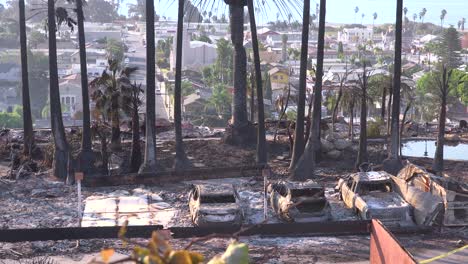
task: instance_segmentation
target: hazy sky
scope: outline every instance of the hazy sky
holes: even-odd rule
[[[365,16],[362,23],[372,24],[372,14],[377,11],[378,17],[375,23],[394,23],[396,11],[396,1],[388,0],[327,0],[327,22],[344,23],[361,23],[361,17],[363,12]],[[442,9],[446,9],[447,13],[444,24],[447,25],[451,24],[456,26],[458,21],[463,17],[468,18],[468,0],[405,0],[404,4],[408,9],[407,16],[411,21],[414,13],[419,14],[422,8],[426,8],[427,12],[424,20],[440,24],[440,14]],[[177,1],[172,1],[156,0],[156,13],[175,18],[177,13]],[[276,20],[276,15],[279,11],[275,8],[272,0],[266,0],[269,4],[270,8],[261,14],[260,13],[259,22],[265,22],[271,20]],[[218,9],[219,13],[223,12],[227,13],[227,9],[223,3]],[[317,0],[311,0],[312,12],[315,12],[315,5],[320,2]],[[359,12],[355,17],[354,9],[357,5],[359,8]],[[124,3],[121,13],[126,13],[126,8]],[[129,3],[137,1],[134,0],[123,0]],[[296,13],[297,18],[299,18],[297,11]],[[222,2],[224,0],[217,0]]]
[[[361,14],[366,14],[362,22],[366,24],[372,24],[372,14],[377,11],[378,17],[375,23],[394,23],[395,17],[396,0],[327,0],[327,22],[344,23],[361,23]],[[408,17],[411,21],[414,13],[419,14],[422,8],[426,7],[427,13],[424,20],[427,21],[440,24],[440,14],[442,9],[446,9],[447,13],[444,24],[447,25],[451,24],[456,26],[458,21],[463,17],[468,18],[468,0],[405,0],[404,4],[408,9]],[[156,12],[161,15],[175,18],[177,13],[177,0],[155,0]],[[270,20],[276,20],[276,15],[279,11],[274,7],[273,0],[263,0],[270,4],[268,9],[259,16],[259,23],[265,23]],[[126,14],[127,10],[127,3],[133,3],[137,0],[123,0],[121,6],[120,13]],[[218,9],[218,15],[224,12],[227,14],[227,9],[223,0],[215,0],[221,2]],[[311,0],[312,12],[315,12],[315,4],[319,2],[318,0]],[[354,9],[357,5],[360,11],[355,16]],[[299,18],[298,12],[294,12],[295,17]],[[5,3],[7,0],[0,0],[0,3]]]

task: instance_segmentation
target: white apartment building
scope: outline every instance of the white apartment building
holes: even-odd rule
[[[338,41],[342,42],[344,44],[357,44],[365,42],[373,39],[373,30],[368,28],[346,28],[339,32],[338,33]]]

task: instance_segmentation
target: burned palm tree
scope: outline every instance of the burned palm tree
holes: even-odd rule
[[[346,84],[348,77],[351,72],[351,71],[348,70],[348,65],[346,61],[345,73],[341,74],[338,75],[339,89],[337,97],[335,104],[333,108],[332,117],[332,132],[336,131],[335,130],[335,123],[337,120],[338,108],[340,104],[343,94],[343,89]]]
[[[146,32],[147,46],[146,51],[147,65],[146,63],[147,70],[146,99],[146,140],[144,161],[139,171],[140,173],[155,172],[156,168],[156,128],[155,99],[155,39],[154,10],[154,1],[146,1]]]
[[[359,90],[361,102],[361,108],[360,106],[361,111],[360,116],[360,128],[359,145],[358,154],[355,166],[355,169],[358,170],[360,166],[364,163],[368,161],[367,142],[367,105],[368,95],[367,91],[368,85],[368,81],[371,73],[367,69],[365,61],[363,64],[363,73],[358,75],[359,79]]]
[[[57,57],[56,30],[57,29],[56,22],[56,18],[57,16],[59,25],[64,22],[70,25],[74,24],[74,20],[68,18],[66,10],[62,8],[57,10],[56,12],[54,0],[48,0],[47,9],[47,21],[49,40],[49,64],[50,92],[49,96],[50,102],[50,111],[52,132],[55,146],[53,168],[53,175],[58,178],[62,179],[66,179],[68,174],[68,165],[70,157],[70,153],[69,146],[66,139],[62,116],[60,97],[58,72]]]
[[[218,7],[223,2],[229,6],[230,18],[230,26],[231,38],[234,48],[234,89],[232,119],[232,123],[227,132],[226,142],[241,145],[247,145],[255,140],[255,130],[253,126],[248,120],[246,87],[247,81],[247,58],[244,46],[244,8],[247,4],[248,0],[195,0],[192,4],[202,9]],[[295,12],[302,1],[296,0],[279,0],[272,2],[279,10],[282,15],[287,14],[292,8]],[[261,11],[267,12],[265,5],[270,4],[265,1],[255,0],[248,1],[254,1]]]
[[[94,154],[92,149],[91,132],[91,124],[89,100],[88,80],[87,73],[86,41],[85,39],[84,24],[83,4],[83,0],[73,0],[76,4],[77,21],[78,27],[78,32],[80,63],[81,78],[83,119],[82,134],[81,150],[80,157],[80,165],[81,171],[86,174],[92,174],[94,171]]]
[[[312,178],[314,174],[316,155],[320,147],[320,127],[322,95],[323,65],[324,55],[325,33],[326,0],[320,0],[319,23],[319,29],[317,55],[316,80],[315,82],[312,121],[311,132],[303,154],[298,161],[296,166],[291,169],[290,179],[297,180],[302,180]],[[307,66],[307,56],[301,58],[301,69],[303,61]],[[307,18],[310,11],[308,9],[306,14]],[[305,75],[300,77],[305,79]],[[304,3],[310,2],[308,0]]]
[[[184,147],[183,143],[182,134],[182,107],[181,103],[182,91],[182,55],[183,49],[182,45],[183,41],[183,28],[184,6],[184,0],[179,0],[178,13],[177,35],[176,52],[176,61],[175,78],[174,101],[174,115],[176,154],[174,165],[174,170],[183,170],[187,169],[191,167],[191,163],[187,157]]]
[[[225,0],[225,3],[229,5],[231,38],[234,48],[234,88],[232,122],[232,126],[230,130],[228,142],[240,145],[247,145],[254,140],[254,131],[252,125],[248,120],[247,109],[246,80],[247,76],[246,72],[247,68],[247,61],[246,52],[244,46],[244,8],[246,1],[242,0]]]
[[[257,133],[257,163],[264,166],[267,162],[266,140],[265,135],[264,113],[263,96],[263,92],[262,75],[260,61],[259,49],[255,17],[253,2],[248,0],[248,10],[249,14],[252,37],[252,42],[254,57],[255,73],[257,100],[257,104],[258,108],[257,113],[258,124]],[[253,88],[253,82],[252,85]]]
[[[301,59],[299,81],[298,101],[297,106],[297,113],[295,131],[294,141],[293,152],[290,165],[290,169],[294,170],[297,163],[303,154],[305,142],[304,133],[305,110],[306,92],[306,81],[308,58],[309,26],[310,28],[310,1],[304,1],[303,16],[303,22],[301,46]]]
[[[399,155],[400,143],[399,131],[400,103],[401,77],[401,71],[402,61],[401,57],[402,49],[402,28],[403,6],[403,0],[397,0],[396,21],[396,27],[395,34],[396,32],[395,45],[395,55],[393,86],[393,98],[391,118],[391,132],[390,136],[391,140],[389,157],[383,162],[384,170],[388,172],[396,175],[402,167],[401,159]]]
[[[32,122],[31,107],[29,91],[28,61],[27,54],[27,46],[26,27],[25,8],[25,4],[24,0],[19,0],[19,12],[20,34],[21,67],[22,81],[22,89],[23,123],[24,134],[23,149],[23,154],[29,156],[34,144],[33,124]]]
[[[141,88],[141,84],[137,85],[135,81],[132,85],[127,77],[121,81],[121,91],[125,96],[122,98],[123,108],[125,112],[130,113],[131,117],[132,140],[132,144],[130,158],[130,172],[138,172],[142,162],[142,156],[140,140],[140,130],[139,113],[139,109],[142,103],[140,97],[143,93],[143,89]]]
[[[115,60],[108,60],[109,65],[107,70],[103,72],[101,76],[93,80],[90,84],[92,87],[101,89],[95,91],[92,97],[93,97],[96,101],[99,95],[100,100],[106,99],[106,104],[102,104],[104,111],[110,115],[106,117],[111,121],[112,130],[110,147],[114,151],[121,151],[121,140],[120,117],[120,113],[121,105],[120,101],[121,97],[120,84],[120,78],[129,77],[124,75],[126,73],[130,73],[137,70],[134,68],[127,68],[121,71],[119,62]]]

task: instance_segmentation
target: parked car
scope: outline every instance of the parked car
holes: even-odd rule
[[[366,220],[376,218],[388,224],[401,224],[405,225],[414,223],[412,219],[412,207],[395,191],[396,187],[391,175],[382,171],[377,172],[372,171],[368,172],[362,172],[351,174],[348,178],[340,179],[336,188],[340,192],[340,197],[348,208],[354,209],[360,219]]]
[[[191,219],[194,225],[199,226],[211,226],[219,224],[231,224],[240,225],[243,218],[243,214],[238,193],[235,187],[230,184],[204,185],[193,185],[191,190],[189,193],[189,204]]]
[[[329,203],[324,194],[324,187],[312,181],[303,182],[283,181],[269,185],[270,199],[270,203],[274,211],[278,216],[281,219],[288,222],[300,222],[323,221],[327,220],[331,218],[331,212]]]

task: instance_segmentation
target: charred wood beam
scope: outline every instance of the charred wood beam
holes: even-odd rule
[[[114,227],[82,227],[60,228],[15,229],[0,230],[0,242],[14,242],[37,241],[46,241],[50,240],[54,241],[63,240],[94,239],[111,239],[118,238],[118,234],[121,227],[116,226]],[[153,226],[131,226],[127,227],[126,237],[131,238],[147,238],[151,237],[152,232],[156,230],[163,230],[163,225],[155,225]]]
[[[221,225],[209,227],[173,227],[166,230],[172,233],[172,238],[185,238],[202,237],[213,234],[226,235],[232,235],[242,230],[246,230],[238,235],[243,236],[251,236],[255,235],[287,237],[296,236],[328,236],[351,235],[370,235],[370,221],[337,221],[335,222],[292,223],[263,224],[251,227],[247,226],[243,226]],[[92,239],[117,239],[120,227],[77,227],[75,228],[52,228],[30,229],[12,229],[0,230],[0,242],[17,242],[34,241]],[[164,229],[160,225],[158,226],[128,226],[126,236],[128,238],[150,238],[153,231]],[[433,230],[429,227],[402,227],[392,226],[387,228],[394,233],[398,234],[427,233]]]

